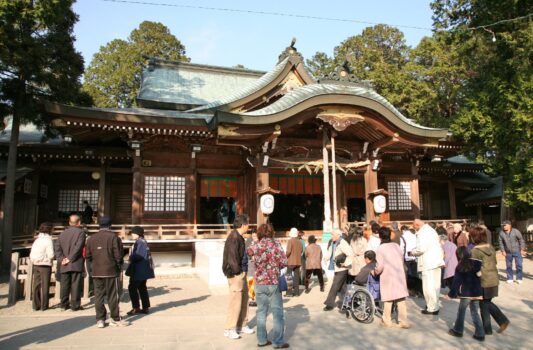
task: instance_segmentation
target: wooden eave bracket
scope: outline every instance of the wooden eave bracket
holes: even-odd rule
[[[321,120],[329,124],[337,131],[343,131],[350,126],[356,124],[365,120],[365,117],[360,114],[356,112],[343,111],[342,109],[337,110],[333,110],[327,109],[317,114],[316,118]]]
[[[398,132],[392,135],[394,136],[383,138],[369,145],[369,151],[373,151],[380,148],[384,148],[393,144],[400,141]]]

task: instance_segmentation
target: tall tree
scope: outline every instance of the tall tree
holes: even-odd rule
[[[407,115],[422,125],[434,127],[448,127],[455,118],[461,101],[463,84],[466,78],[466,70],[458,55],[457,48],[447,40],[448,32],[437,32],[431,37],[425,37],[420,42],[409,54],[409,61],[403,69],[409,77],[406,88],[410,96],[409,101],[404,107]]]
[[[464,140],[468,150],[487,164],[490,171],[503,175],[505,188],[504,198],[507,205],[515,209],[524,210],[533,208],[533,148],[532,144],[533,128],[533,61],[533,22],[529,16],[533,11],[533,2],[522,0],[436,0],[431,4],[434,11],[434,25],[437,30],[448,30],[468,73],[468,78],[464,85],[464,98],[456,120],[452,123],[452,131]]]
[[[321,52],[317,52],[311,59],[306,59],[306,65],[309,70],[314,76],[315,78],[319,78],[325,76],[334,71],[335,67],[335,64],[333,59],[329,57],[326,53]]]
[[[403,33],[396,28],[381,24],[365,28],[360,35],[349,37],[334,49],[333,66],[342,65],[346,60],[357,77],[363,80],[370,80],[375,90],[388,99],[391,103],[404,112],[407,104],[410,100],[410,94],[405,89],[410,78],[403,70],[409,59],[409,47],[406,43]],[[327,70],[332,70],[326,57],[314,55],[320,59],[317,63],[323,62],[322,66]]]
[[[127,40],[116,39],[101,48],[99,52],[94,55],[92,60],[84,75],[84,91],[91,95],[96,107],[122,108],[135,106],[135,100],[140,87],[142,67],[147,61],[147,57],[156,57],[171,60],[188,62],[189,58],[185,54],[185,47],[175,36],[171,34],[168,28],[161,23],[145,21],[140,24],[138,28],[133,30]]]
[[[4,214],[2,238],[2,270],[9,270],[12,246],[17,148],[20,123],[31,121],[39,125],[41,120],[37,101],[42,98],[54,101],[80,103],[81,99],[79,92],[80,84],[79,78],[83,71],[83,58],[74,48],[73,27],[78,18],[72,10],[73,0],[0,0],[0,116],[4,118],[9,115],[13,116],[7,168],[7,178],[4,199]]]

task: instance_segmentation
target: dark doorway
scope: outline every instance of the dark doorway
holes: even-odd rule
[[[352,222],[357,221],[363,221],[365,217],[366,208],[366,204],[364,199],[362,198],[349,198],[347,202],[348,214],[348,221]]]
[[[270,216],[270,221],[277,231],[287,230],[293,227],[303,230],[318,230],[322,229],[323,213],[323,195],[297,195],[279,194],[274,196],[275,200],[274,212]]]
[[[235,207],[236,201],[231,197],[201,197],[200,202],[200,224],[232,224],[234,220],[236,208]]]

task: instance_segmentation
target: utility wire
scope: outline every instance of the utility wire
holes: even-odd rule
[[[506,19],[502,20],[492,23],[486,25],[482,25],[475,27],[467,28],[470,30],[484,29],[490,27],[503,23],[511,22],[520,20],[532,17],[533,16],[533,13],[528,14],[523,16],[510,19]]]
[[[263,15],[287,17],[328,21],[343,22],[356,23],[360,24],[373,25],[384,24],[382,23],[373,22],[342,18],[325,17],[305,15],[287,13],[277,12],[261,11],[229,8],[209,7],[205,6],[187,5],[179,4],[159,3],[143,1],[125,0],[101,0],[106,2],[121,3],[156,6],[184,8],[207,10],[229,12],[243,13]],[[412,26],[388,24],[389,26],[402,28],[406,28],[427,31],[432,31],[431,28]]]

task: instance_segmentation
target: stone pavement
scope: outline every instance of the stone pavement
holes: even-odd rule
[[[6,307],[7,283],[0,285],[0,349],[118,349],[239,349],[256,348],[256,335],[246,335],[240,340],[229,340],[222,335],[227,303],[226,290],[211,290],[198,278],[160,279],[148,281],[152,307],[150,315],[130,317],[130,327],[96,329],[93,304],[86,305],[86,310],[76,312],[53,309],[43,312],[32,312],[29,303],[21,302],[12,307]],[[494,300],[511,320],[511,325],[504,333],[487,336],[485,342],[480,343],[472,338],[473,328],[468,311],[465,326],[464,338],[452,338],[447,333],[455,318],[458,301],[442,299],[443,307],[439,316],[424,316],[419,313],[424,304],[423,299],[413,298],[408,300],[408,314],[412,329],[382,329],[379,318],[370,324],[361,324],[334,311],[326,312],[322,311],[325,293],[321,293],[315,285],[311,292],[296,298],[285,299],[286,331],[285,336],[292,349],[444,349],[527,349],[533,327],[531,321],[533,314],[533,261],[526,258],[524,262],[525,278],[523,285],[500,283],[500,296]],[[122,297],[121,310],[123,314],[130,309],[127,293]],[[500,276],[504,281],[504,262],[499,260]],[[255,324],[255,308],[250,308],[251,324]],[[271,315],[267,327],[271,330]]]

